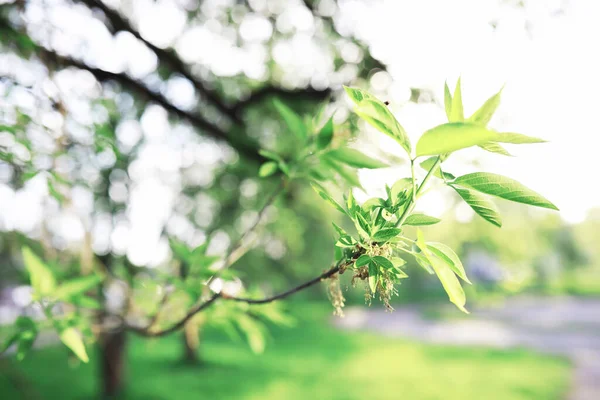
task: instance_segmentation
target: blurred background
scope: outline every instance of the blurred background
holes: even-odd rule
[[[597,111],[600,107],[600,60],[593,51],[600,37],[600,3],[593,0],[133,0],[0,0],[0,339],[4,342],[21,314],[43,320],[43,312],[31,303],[31,289],[21,256],[22,245],[33,247],[63,277],[90,273],[100,261],[113,275],[100,292],[106,315],[135,303],[132,313],[151,315],[167,289],[163,282],[186,274],[181,254],[207,242],[207,254],[221,256],[253,223],[277,180],[257,178],[263,149],[284,153],[294,145],[272,102],[276,97],[302,115],[313,117],[323,105],[336,122],[336,137],[350,138],[368,154],[395,163],[393,168],[358,171],[364,190],[353,191],[359,201],[385,193],[385,186],[411,173],[400,146],[352,117],[341,85],[361,86],[386,101],[414,143],[423,131],[444,122],[444,81],[452,87],[461,75],[466,115],[503,87],[501,107],[490,123],[493,128],[545,138],[549,143],[509,149],[514,158],[468,148],[446,162],[454,174],[482,170],[511,176],[552,200],[562,210],[558,214],[502,201],[503,229],[488,224],[444,190],[428,192],[418,209],[444,221],[427,229],[428,237],[448,244],[459,254],[474,285],[466,287],[468,316],[451,307],[439,282],[411,262],[390,314],[377,301],[367,308],[361,291],[342,283],[347,303],[344,318],[334,317],[324,284],[279,303],[254,307],[220,303],[190,321],[182,332],[160,340],[127,335],[101,337],[100,330],[113,320],[82,326],[90,351],[90,364],[80,364],[51,333],[41,332],[31,353],[20,362],[10,352],[0,357],[0,397],[4,399],[82,399],[104,397],[134,399],[357,399],[369,396],[376,399],[599,399],[600,395],[600,193],[596,185]],[[236,271],[223,284],[253,293],[275,293],[319,274],[333,261],[334,230],[329,222],[343,219],[303,182],[296,182],[269,208],[251,249],[234,266]],[[162,320],[180,317],[200,293],[197,289],[169,297]]]

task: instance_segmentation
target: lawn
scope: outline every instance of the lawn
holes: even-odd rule
[[[459,348],[426,345],[364,333],[348,333],[335,330],[323,321],[330,315],[322,307],[292,304],[290,308],[301,311],[296,328],[274,330],[264,355],[253,355],[243,343],[233,343],[215,332],[208,332],[202,345],[203,366],[190,367],[177,362],[182,350],[177,337],[147,340],[131,337],[129,353],[129,385],[125,399],[185,399],[296,400],[315,399],[347,400],[358,399],[405,399],[409,400],[434,399],[455,400],[484,399],[489,400],[562,399],[568,387],[570,365],[560,358],[539,355],[525,350],[502,351],[477,348]],[[15,382],[33,398],[66,400],[95,398],[95,379],[94,354],[89,365],[69,366],[63,347],[51,347],[33,353],[22,363],[5,360],[0,363],[0,399],[16,400],[25,398],[15,386]]]

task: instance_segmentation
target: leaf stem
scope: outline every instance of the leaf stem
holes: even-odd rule
[[[441,158],[442,157],[438,156],[433,166],[429,170],[420,185],[415,190],[414,171],[414,158],[411,162],[411,168],[413,175],[413,197],[406,207],[398,220],[395,225],[395,227],[403,226],[402,225],[408,217],[410,213],[414,208],[418,195],[422,192],[429,179],[430,179],[434,172],[439,166],[441,162]]]

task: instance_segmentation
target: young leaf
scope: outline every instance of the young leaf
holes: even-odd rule
[[[59,335],[60,339],[68,348],[72,350],[75,355],[82,361],[86,363],[90,362],[82,339],[79,333],[74,329],[75,328],[70,327],[63,330]]]
[[[396,203],[399,197],[400,193],[401,193],[405,190],[408,190],[412,188],[412,180],[409,178],[402,178],[394,183],[392,186],[390,193],[390,200],[394,203]]]
[[[352,88],[345,86],[344,87],[345,91],[353,102],[358,105],[361,102],[365,99],[374,99],[374,96],[373,96],[367,92],[360,89]]]
[[[327,153],[327,157],[331,157],[337,161],[344,163],[351,166],[355,168],[367,168],[372,169],[389,167],[389,165],[385,163],[367,156],[359,151],[354,149],[348,148],[341,148],[334,150]]]
[[[455,184],[476,190],[480,192],[506,199],[512,201],[549,209],[558,210],[556,206],[539,194],[528,188],[516,181],[501,175],[481,172],[464,175],[459,177],[454,182]]]
[[[507,156],[512,156],[506,149],[497,143],[495,142],[488,142],[490,143],[485,143],[478,146],[481,148],[489,152],[500,154]]]
[[[368,238],[371,234],[371,228],[369,224],[362,214],[360,212],[355,214],[357,224],[359,229],[359,233],[362,229],[362,231]]]
[[[318,149],[324,149],[330,144],[333,137],[334,131],[333,117],[331,117],[325,124],[321,129],[317,135],[316,142]]]
[[[435,242],[428,242],[427,245],[428,249],[436,256],[446,263],[454,272],[457,275],[462,279],[468,283],[471,284],[470,280],[467,278],[465,270],[463,265],[459,258],[456,254],[451,248],[444,244]]]
[[[493,115],[500,103],[501,98],[501,94],[503,90],[503,86],[497,93],[489,98],[474,114],[469,117],[467,121],[483,126],[487,126]]]
[[[440,222],[441,220],[437,218],[425,215],[425,214],[416,213],[411,215],[405,220],[404,225],[420,226],[425,225],[432,225]]]
[[[75,296],[82,294],[98,285],[102,281],[102,277],[98,275],[89,275],[76,278],[62,284],[53,292],[52,296],[59,300],[68,300]]]
[[[363,254],[356,260],[355,265],[357,267],[361,267],[368,264],[371,260],[371,259],[372,258],[367,255]]]
[[[383,229],[379,231],[376,232],[372,237],[373,241],[378,242],[385,242],[397,236],[401,233],[402,230],[397,228],[390,228],[386,229]]]
[[[371,198],[364,202],[362,206],[362,209],[366,211],[370,211],[374,209],[375,208],[382,207],[386,207],[387,205],[385,200],[381,198]]]
[[[261,322],[244,313],[239,313],[236,318],[236,322],[239,328],[244,334],[252,351],[256,354],[260,354],[263,353],[266,345],[265,332],[264,334],[265,328]]]
[[[406,260],[403,259],[398,257],[390,257],[390,260],[395,268],[398,269],[402,266],[406,264]]]
[[[493,202],[488,199],[477,192],[472,190],[452,186],[461,197],[476,213],[489,222],[501,228],[502,223],[497,209]]]
[[[332,158],[327,157],[323,157],[321,162],[326,165],[332,170],[336,171],[342,179],[344,179],[349,185],[363,189],[358,176],[357,171],[345,166],[341,163]]]
[[[301,118],[290,108],[279,100],[274,98],[274,104],[278,112],[283,119],[287,126],[294,135],[299,139],[303,140],[307,138],[306,128]]]
[[[539,138],[528,136],[523,134],[508,132],[504,132],[502,133],[498,133],[497,137],[494,141],[502,143],[517,144],[528,144],[544,143],[548,142]]]
[[[268,161],[264,163],[263,163],[259,169],[258,173],[259,177],[267,177],[272,175],[276,172],[278,168],[278,164],[276,162],[272,161]]]
[[[260,151],[259,149],[259,154],[264,157],[278,162],[284,160],[279,155],[271,151],[262,149]]]
[[[376,292],[377,285],[379,278],[379,268],[374,262],[370,262],[368,266],[368,270],[369,274],[368,281],[371,292],[374,293]]]
[[[464,122],[464,115],[462,99],[461,82],[461,78],[459,77],[456,85],[454,95],[452,99],[452,106],[449,121],[452,122]]]
[[[24,264],[30,276],[30,281],[35,293],[40,296],[50,295],[54,291],[56,284],[55,279],[49,267],[39,259],[31,249],[27,247],[22,247],[22,253]]]
[[[349,234],[342,228],[335,223],[333,221],[332,224],[337,233],[341,236],[344,236]]]
[[[419,140],[416,147],[417,156],[432,155],[436,155],[443,154],[469,147],[486,143],[492,141],[496,141],[501,136],[496,132],[481,126],[470,123],[453,122],[440,125],[429,130],[424,133]]]
[[[346,199],[346,205],[350,215],[354,215],[359,209],[360,207],[356,201],[354,197],[353,192],[351,189]]]
[[[339,211],[345,214],[347,214],[347,213],[330,195],[319,185],[315,183],[311,183],[312,188],[325,200],[329,203],[335,208]]]
[[[445,112],[449,121],[450,121],[451,116],[452,102],[452,96],[449,89],[447,82],[445,82],[444,89],[444,100]]]
[[[434,274],[434,272],[427,258],[421,253],[418,253],[414,254],[415,259],[420,266],[426,271],[430,274]]]
[[[443,177],[442,178],[441,167],[437,167],[433,173],[435,177],[441,178],[439,179],[453,180],[456,178],[453,174],[446,172],[443,173]],[[431,157],[420,163],[420,165],[424,170],[428,171],[433,167],[437,160],[437,157]]]
[[[380,131],[396,140],[406,151],[409,155],[411,152],[411,145],[407,133],[389,110],[385,104],[366,92],[359,89],[344,87],[347,93],[356,105],[355,112],[358,116],[376,128]]]
[[[422,232],[418,229],[417,234],[417,245],[429,262],[449,297],[450,301],[456,305],[462,312],[469,313],[465,308],[466,298],[465,294],[459,281],[450,267],[439,259],[430,253],[424,239]]]
[[[372,257],[373,262],[379,267],[389,270],[394,268],[394,264],[391,261],[386,258],[382,256],[376,256]]]

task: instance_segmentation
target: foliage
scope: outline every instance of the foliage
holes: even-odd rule
[[[294,146],[284,153],[262,149],[260,154],[267,159],[258,170],[259,177],[281,181],[259,212],[255,221],[239,239],[231,243],[223,256],[208,253],[209,239],[194,249],[172,237],[169,244],[178,263],[178,271],[156,272],[151,280],[137,278],[138,268],[123,262],[121,269],[113,265],[109,271],[92,273],[66,280],[54,273],[52,267],[28,248],[23,248],[23,256],[34,291],[33,300],[39,303],[58,332],[61,339],[82,361],[88,361],[83,338],[75,328],[89,330],[90,320],[86,308],[103,308],[91,294],[116,276],[132,285],[126,303],[138,305],[133,309],[144,310],[146,325],[126,323],[125,327],[146,336],[160,336],[177,330],[194,318],[202,318],[237,338],[240,331],[255,352],[263,352],[265,343],[264,321],[288,326],[291,322],[274,306],[260,312],[248,305],[269,303],[292,294],[324,279],[331,279],[330,296],[338,314],[345,301],[335,281],[348,270],[352,275],[352,284],[363,281],[366,302],[378,296],[389,310],[392,297],[398,293],[396,286],[407,277],[407,260],[413,260],[429,273],[436,275],[452,303],[466,313],[466,296],[459,280],[470,283],[459,257],[448,245],[426,240],[419,227],[414,238],[407,237],[405,228],[409,226],[425,227],[438,223],[441,219],[414,212],[415,206],[431,179],[437,179],[451,188],[484,219],[497,226],[501,225],[500,216],[488,195],[543,208],[558,209],[551,202],[512,179],[494,174],[479,172],[458,176],[442,170],[442,165],[454,152],[473,146],[493,148],[501,143],[540,143],[539,139],[515,133],[500,133],[485,127],[497,105],[499,93],[487,102],[471,117],[465,120],[459,79],[453,98],[446,89],[446,106],[450,122],[426,130],[413,148],[406,132],[385,104],[366,91],[354,88],[345,88],[360,118],[397,141],[410,160],[411,176],[402,178],[386,190],[386,198],[372,198],[359,205],[351,189],[340,202],[330,191],[331,186],[361,188],[356,169],[386,168],[389,164],[349,146],[347,138],[339,134],[332,117],[321,111],[313,118],[303,118],[282,101],[275,100],[274,105]],[[260,225],[262,217],[281,192],[295,181],[308,182],[321,198],[351,221],[354,231],[348,232],[334,223],[337,234],[334,266],[318,277],[278,295],[265,297],[255,290],[241,290],[248,298],[229,291],[226,286],[240,280],[239,273],[231,266],[250,249],[249,238]],[[9,340],[7,347],[17,342],[20,349],[26,348],[37,329],[26,327]],[[52,308],[60,302],[69,312],[55,313]],[[417,178],[417,164],[427,171],[422,180]],[[127,306],[122,317],[126,322],[133,307]],[[433,156],[421,161],[423,156]]]

